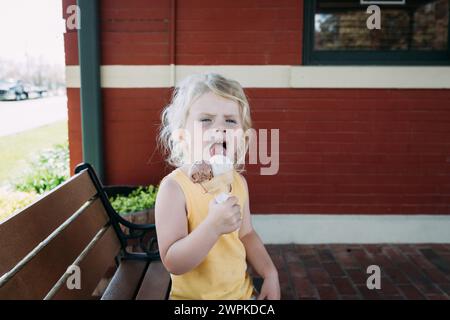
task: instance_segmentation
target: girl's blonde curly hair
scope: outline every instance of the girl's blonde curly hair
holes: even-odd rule
[[[216,73],[202,73],[191,75],[182,80],[174,89],[171,101],[163,110],[161,116],[161,124],[159,129],[158,142],[159,147],[161,148],[167,162],[175,167],[179,167],[185,164],[187,156],[181,142],[173,133],[181,129],[185,129],[186,121],[190,107],[199,97],[206,93],[211,92],[219,96],[233,101],[238,103],[243,132],[246,133],[252,126],[249,103],[242,87],[237,81],[226,78]],[[237,160],[235,164],[235,169],[240,172],[244,171],[245,156],[247,152],[249,144],[249,137],[245,134],[242,142],[237,148]]]

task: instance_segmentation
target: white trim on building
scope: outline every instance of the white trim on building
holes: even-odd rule
[[[190,65],[102,65],[101,70],[101,87],[106,88],[165,88],[172,87],[175,82],[192,73],[212,71],[219,73],[237,80],[246,88],[376,88],[421,89],[450,89],[450,67],[444,66],[300,66],[278,65],[205,65],[200,66]],[[68,88],[80,88],[80,75],[79,66],[66,66],[66,83]]]
[[[252,224],[264,243],[269,244],[285,244],[289,243],[308,244],[335,243],[450,243],[450,215],[345,215],[307,214],[252,214]]]

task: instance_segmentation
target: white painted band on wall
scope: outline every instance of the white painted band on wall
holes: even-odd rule
[[[369,88],[428,89],[450,89],[450,67],[442,66],[300,66],[278,65],[216,65],[200,66],[178,65],[174,66],[166,65],[103,65],[101,69],[101,87],[106,88],[169,88],[174,83],[193,73],[212,71],[237,80],[246,88]],[[66,66],[66,84],[68,88],[80,88],[80,75],[79,66]]]
[[[340,215],[304,214],[252,214],[252,224],[264,243],[269,244],[285,244],[289,243],[308,244],[335,243],[450,243],[450,215]]]

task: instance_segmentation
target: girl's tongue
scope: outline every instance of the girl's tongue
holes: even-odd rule
[[[224,147],[223,143],[216,143],[212,145],[210,149],[210,156],[212,156],[218,154],[225,155],[226,151],[226,149]]]

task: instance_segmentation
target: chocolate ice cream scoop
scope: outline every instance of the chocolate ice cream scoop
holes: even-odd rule
[[[209,161],[198,161],[191,165],[189,172],[189,176],[192,181],[201,185],[204,191],[215,196],[216,203],[221,203],[227,200],[230,195],[232,186],[234,169],[232,160],[225,156],[217,154],[210,158]]]
[[[201,183],[205,181],[207,181],[213,178],[213,174],[212,169],[210,164],[203,160],[202,161],[198,161],[191,165],[189,173],[189,175],[191,179],[194,183]]]

